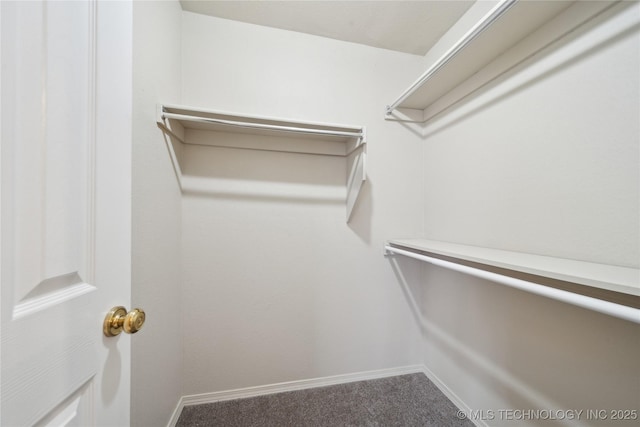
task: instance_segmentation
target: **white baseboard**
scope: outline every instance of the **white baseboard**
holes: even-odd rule
[[[433,384],[460,410],[467,414],[471,414],[472,412],[471,408],[461,399],[447,386],[431,371],[424,365],[422,367],[422,371]],[[473,419],[468,419],[478,427],[488,427],[485,421],[480,419]]]
[[[177,423],[183,408],[184,408],[183,397],[181,397],[178,402],[177,405],[172,414],[167,425],[167,427],[175,427]]]
[[[402,367],[331,376],[304,380],[292,381],[252,387],[216,392],[183,396],[179,401],[168,424],[168,427],[175,427],[182,409],[186,406],[259,396],[278,393],[341,384],[359,381],[370,380],[413,373],[424,372],[424,365],[413,365]]]
[[[186,406],[224,401],[306,389],[347,383],[415,373],[422,373],[434,383],[460,410],[470,413],[470,408],[429,370],[423,365],[413,365],[409,366],[362,372],[286,382],[215,392],[183,396],[179,401],[166,427],[175,427],[182,409]],[[484,422],[472,420],[479,427],[488,427]]]

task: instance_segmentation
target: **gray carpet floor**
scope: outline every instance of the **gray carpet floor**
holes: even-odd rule
[[[244,427],[325,426],[329,427],[348,426],[435,426],[440,427],[455,426],[474,427],[469,420],[460,420],[457,415],[458,409],[424,374],[418,373],[391,377],[268,395],[184,407],[176,427],[198,427],[205,426]]]

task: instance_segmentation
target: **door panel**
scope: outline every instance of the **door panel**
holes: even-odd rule
[[[119,390],[111,390],[108,403],[100,393],[103,377],[122,378],[121,365],[110,368],[102,362],[114,352],[128,360],[128,345],[104,344],[99,320],[111,307],[103,300],[114,291],[119,304],[128,304],[128,281],[112,285],[96,274],[96,265],[109,265],[112,269],[129,273],[127,256],[113,255],[110,243],[97,246],[97,236],[120,226],[121,233],[129,233],[128,220],[130,206],[112,207],[119,199],[108,196],[113,191],[130,191],[125,185],[117,188],[110,181],[120,168],[127,167],[126,159],[120,164],[108,156],[99,161],[99,140],[104,145],[110,133],[127,132],[131,124],[123,122],[106,131],[103,108],[122,100],[111,94],[100,66],[102,57],[109,57],[113,44],[100,48],[97,32],[100,25],[108,29],[110,24],[98,20],[100,4],[92,1],[74,2],[1,2],[2,107],[1,140],[1,210],[2,374],[1,426],[54,425],[84,426],[99,424],[108,404],[115,411],[128,411],[128,380],[118,381],[118,386],[126,389],[123,399],[114,399]],[[97,200],[109,203],[113,212],[121,209],[123,215],[97,221]],[[111,84],[130,84],[119,80],[116,72]],[[118,142],[130,151],[130,139]],[[117,17],[105,6],[106,16]],[[113,234],[113,241],[120,242],[124,239]],[[126,414],[113,419],[129,419]],[[96,164],[104,166],[97,174]]]
[[[85,427],[93,424],[91,411],[93,396],[93,382],[81,388],[75,393],[56,407],[57,408],[34,426],[39,427],[57,427],[61,426],[70,427]]]
[[[14,314],[26,315],[56,304],[80,292],[91,292],[93,256],[93,179],[95,143],[92,114],[96,109],[90,105],[95,88],[90,86],[94,48],[89,41],[93,39],[88,22],[95,20],[89,3],[78,3],[71,7],[64,3],[34,3],[19,8],[16,21],[19,28],[41,28],[33,34],[20,32],[18,51],[16,56],[15,85],[21,96],[13,102],[16,113],[14,137],[7,141],[13,152],[13,206],[7,205],[9,216],[13,215],[14,277]]]

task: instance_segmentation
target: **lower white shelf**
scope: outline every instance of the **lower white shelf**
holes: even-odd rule
[[[417,259],[516,288],[628,320],[640,324],[640,309],[634,307],[548,286],[486,269],[482,266],[487,266],[591,287],[625,295],[627,300],[635,300],[635,306],[640,295],[640,270],[632,268],[601,264],[479,247],[422,239],[396,239],[386,242],[385,253],[397,254]]]

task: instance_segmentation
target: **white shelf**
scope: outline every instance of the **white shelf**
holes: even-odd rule
[[[171,136],[167,144],[178,180],[182,187],[182,168],[174,144],[192,144],[219,147],[329,156],[347,159],[347,194],[345,203],[347,208],[347,222],[349,221],[359,194],[366,177],[366,132],[364,127],[291,120],[239,114],[178,105],[158,105],[156,119],[158,126]]]
[[[158,105],[157,123],[183,143],[215,146],[308,154],[315,154],[346,157],[366,143],[364,127],[289,120],[218,111],[178,105]],[[262,136],[266,138],[233,138],[236,134]],[[207,132],[207,138],[201,138],[202,130]]]
[[[601,264],[501,250],[422,239],[394,239],[387,242],[392,247],[404,248],[421,253],[433,254],[461,260],[554,279],[630,295],[640,296],[640,270],[632,268]]]
[[[542,1],[502,0],[483,17],[394,101],[387,108],[386,119],[404,121],[425,122],[479,88],[550,46],[602,11],[612,6],[616,2],[587,2],[570,0]]]

